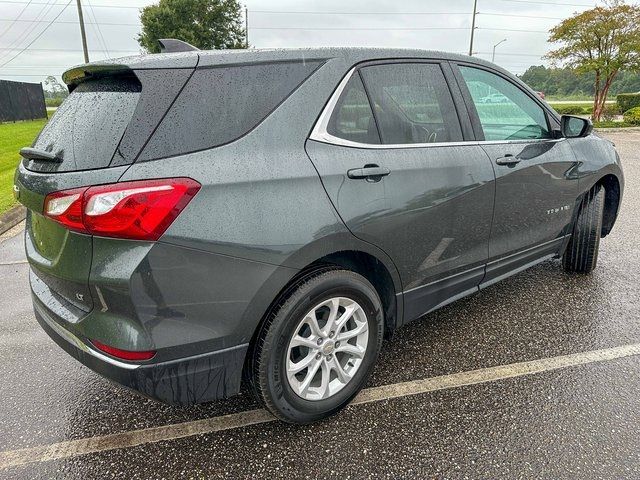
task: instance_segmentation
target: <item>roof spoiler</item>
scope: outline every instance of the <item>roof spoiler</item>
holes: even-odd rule
[[[173,53],[177,52],[198,51],[198,48],[188,43],[181,40],[175,39],[159,39],[158,42],[160,46],[161,53]]]
[[[127,65],[115,63],[96,63],[94,64],[81,65],[70,69],[63,73],[62,78],[69,88],[69,92],[73,91],[78,84],[90,78],[96,78],[120,74],[128,74],[132,73],[131,68]]]

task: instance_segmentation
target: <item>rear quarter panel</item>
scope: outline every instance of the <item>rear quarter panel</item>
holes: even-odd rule
[[[154,268],[139,267],[148,272],[131,283],[138,308],[144,305],[148,292],[140,281],[152,272],[156,289],[153,294],[162,298],[166,307],[183,314],[182,319],[154,320],[158,338],[184,338],[186,326],[202,333],[195,341],[218,337],[228,346],[249,341],[259,321],[278,293],[298,271],[317,259],[340,250],[357,249],[384,257],[383,261],[399,285],[399,278],[391,261],[374,247],[353,237],[344,225],[328,198],[317,173],[305,151],[304,144],[319,113],[347,68],[344,60],[332,60],[321,67],[265,120],[241,139],[216,148],[165,159],[134,163],[120,180],[189,176],[202,184],[202,188],[150,252],[149,260],[157,263]],[[180,284],[188,285],[187,301],[178,293]],[[178,257],[170,246],[181,247]],[[174,262],[181,254],[185,261]]]

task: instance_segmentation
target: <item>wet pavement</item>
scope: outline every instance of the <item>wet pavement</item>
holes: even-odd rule
[[[640,356],[631,356],[534,374],[352,406],[337,416],[312,426],[300,427],[271,422],[200,435],[0,469],[0,478],[153,478],[274,477],[377,478],[382,477],[461,478],[640,478]],[[640,132],[611,134],[623,159],[627,184],[622,210],[614,231],[602,241],[597,271],[587,277],[564,274],[557,260],[549,261],[433,313],[405,327],[386,343],[369,386],[380,386],[520,362],[640,343],[640,200]],[[104,380],[69,357],[42,332],[33,316],[20,234],[0,238],[0,313],[0,374],[3,384],[0,399],[0,452],[203,419],[259,408],[247,393],[228,400],[189,408],[170,407],[142,398]]]

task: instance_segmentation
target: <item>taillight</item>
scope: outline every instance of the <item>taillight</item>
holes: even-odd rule
[[[107,345],[95,340],[91,340],[92,344],[101,351],[106,353],[114,357],[119,358],[125,360],[135,361],[139,361],[148,360],[154,357],[157,352],[153,350],[149,351],[132,351],[119,349],[111,346]]]
[[[61,223],[70,229],[85,232],[82,209],[83,201],[83,196],[87,188],[76,189],[56,192],[50,194],[45,198],[44,211],[44,215]]]
[[[72,230],[95,235],[138,240],[157,240],[200,189],[200,184],[189,178],[175,178],[126,182],[61,191],[48,194],[44,203],[44,215]]]

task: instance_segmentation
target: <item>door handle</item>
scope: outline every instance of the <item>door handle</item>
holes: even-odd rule
[[[503,165],[512,166],[520,162],[522,160],[519,158],[511,154],[507,154],[495,160],[498,165]]]
[[[390,169],[376,165],[366,165],[362,168],[352,169],[348,170],[347,174],[348,178],[353,179],[366,179],[370,180],[377,181],[381,179],[381,177],[386,176],[390,174]]]

